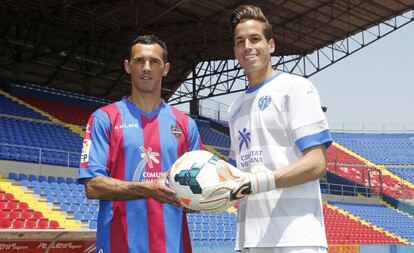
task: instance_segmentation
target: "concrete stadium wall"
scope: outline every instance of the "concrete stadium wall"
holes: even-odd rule
[[[78,168],[67,167],[39,164],[21,162],[17,162],[4,160],[0,160],[0,173],[2,176],[7,178],[10,172],[30,174],[38,175],[51,176],[71,177],[76,179],[78,172]]]

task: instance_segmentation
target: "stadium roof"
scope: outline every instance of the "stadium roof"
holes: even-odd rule
[[[126,1],[104,0],[23,0],[19,1],[3,0],[0,12],[0,77],[14,81],[35,83],[46,87],[66,90],[104,98],[116,99],[130,92],[130,79],[124,72],[122,63],[129,44],[137,34],[154,33],[165,39],[169,49],[169,58],[173,68],[163,83],[163,97],[170,98],[199,62],[205,61],[234,59],[233,55],[229,19],[231,11],[241,3],[253,3],[260,6],[273,25],[277,46],[276,56],[307,55],[343,39],[375,26],[391,18],[396,17],[414,8],[414,0],[369,0],[365,1],[347,0],[340,1],[322,0],[264,0],[260,1],[180,0],[132,0]]]

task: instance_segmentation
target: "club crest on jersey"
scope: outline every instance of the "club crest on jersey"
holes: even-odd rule
[[[172,125],[170,129],[171,129],[171,133],[177,138],[181,138],[179,137],[181,136],[183,132],[182,128],[177,125]]]
[[[258,104],[258,106],[261,111],[262,111],[268,107],[271,101],[271,96],[263,96],[259,99]]]
[[[248,132],[246,128],[243,128],[243,131],[238,130],[239,136],[239,142],[240,140],[239,147],[239,153],[245,144],[246,148],[250,147],[249,146],[250,140],[251,142],[250,135],[251,135],[250,132]]]
[[[140,182],[145,180],[145,178],[144,174],[146,165],[148,164],[149,168],[154,168],[154,163],[157,164],[160,162],[157,157],[159,157],[159,153],[155,152],[153,152],[151,147],[146,148],[142,146],[140,148],[141,152],[142,151],[140,155],[142,159],[141,160],[135,170],[133,181],[140,181]]]

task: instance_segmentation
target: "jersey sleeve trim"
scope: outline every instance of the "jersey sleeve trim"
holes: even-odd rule
[[[88,169],[83,169],[79,171],[79,175],[77,181],[78,183],[83,184],[84,180],[88,178],[91,178],[99,176],[108,176],[106,172],[106,168],[102,168],[101,166],[89,166]]]
[[[324,131],[314,134],[303,137],[299,139],[295,142],[297,146],[302,152],[307,149],[311,147],[317,146],[322,144],[327,148],[330,146],[333,140],[332,136],[329,130],[324,130]]]
[[[229,158],[229,163],[234,166],[237,167],[237,163],[236,160],[235,160],[231,158]]]

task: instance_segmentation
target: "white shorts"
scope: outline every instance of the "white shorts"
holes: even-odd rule
[[[279,247],[277,248],[246,248],[242,250],[242,253],[328,253],[327,248],[321,247]]]

